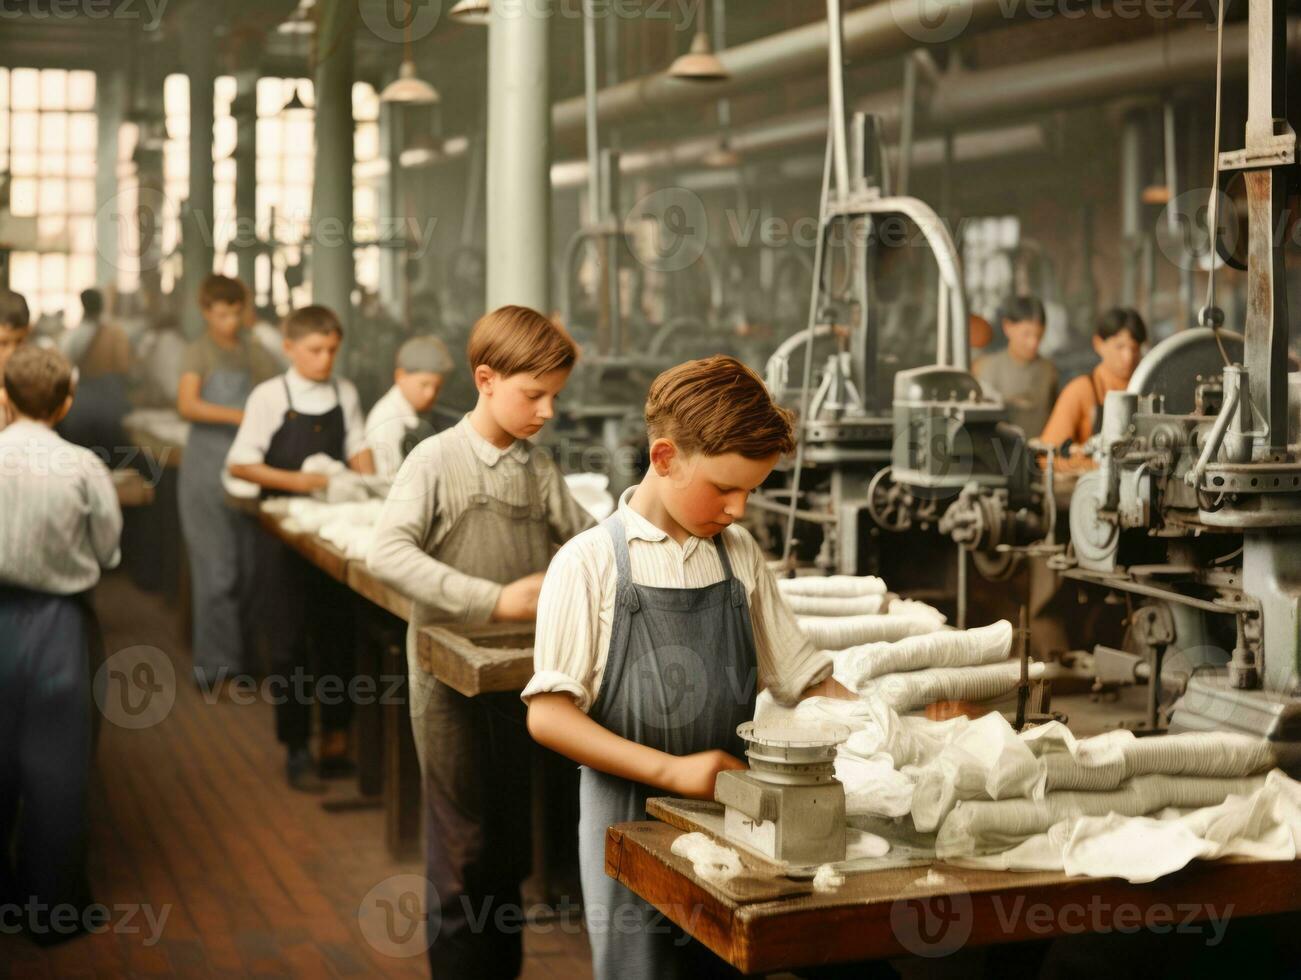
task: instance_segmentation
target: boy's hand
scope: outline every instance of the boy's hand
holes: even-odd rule
[[[719,772],[747,768],[746,764],[732,755],[722,750],[710,750],[676,758],[670,766],[668,774],[668,788],[677,795],[689,798],[713,801],[716,777]]]
[[[318,490],[325,489],[329,483],[329,478],[324,474],[299,472],[297,475],[299,487],[297,492],[304,495],[308,495]]]
[[[538,599],[545,573],[538,572],[510,583],[503,587],[492,616],[495,621],[527,622],[536,620]]]

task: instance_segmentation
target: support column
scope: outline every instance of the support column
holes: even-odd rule
[[[117,208],[112,204],[118,193],[118,151],[119,131],[124,120],[127,97],[127,79],[124,72],[114,69],[99,71],[96,90],[96,113],[98,121],[96,184],[96,262],[95,285],[101,289],[116,286],[120,264]]]
[[[1121,304],[1130,307],[1138,306],[1141,265],[1141,216],[1143,115],[1137,111],[1131,111],[1124,117],[1121,134],[1121,189],[1122,275]]]
[[[548,51],[550,0],[539,0],[519,8],[511,4],[493,4],[489,32],[488,73],[487,200],[487,273],[486,308],[490,310],[507,303],[526,305],[550,313],[550,142],[551,112],[549,90]]]
[[[212,39],[215,25],[214,4],[197,4],[188,11],[184,23],[182,41],[184,59],[189,79],[189,191],[183,228],[183,273],[180,305],[184,330],[188,337],[198,337],[204,328],[196,297],[198,287],[203,278],[212,271],[214,262],[213,230],[215,225],[213,148],[215,59],[216,49]]]
[[[235,201],[236,235],[234,244],[237,255],[239,278],[256,294],[257,220],[257,86],[259,74],[256,67],[244,67],[236,75],[237,91],[232,107],[237,127],[235,152],[236,174]]]
[[[316,152],[311,224],[313,236],[310,263],[313,302],[331,307],[347,330],[351,317],[352,294],[355,282],[355,265],[352,238],[353,206],[354,123],[352,109],[352,87],[354,79],[354,38],[358,17],[356,0],[326,0],[321,4],[317,46],[319,60],[315,77],[315,114]]]

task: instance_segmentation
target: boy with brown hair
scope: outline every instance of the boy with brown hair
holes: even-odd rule
[[[282,328],[290,369],[256,386],[247,399],[242,420],[226,457],[226,488],[233,496],[277,496],[327,491],[335,480],[347,484],[351,473],[373,474],[373,459],[364,439],[364,422],[356,389],[349,381],[333,377],[333,366],[344,332],[338,317],[326,307],[315,305],[297,309],[285,318]],[[345,687],[351,675],[354,604],[348,591],[270,535],[259,536],[259,591],[266,599],[262,618],[273,661],[273,682],[283,686],[276,703],[277,738],[287,747],[287,779],[293,788],[307,792],[323,792],[321,777],[345,775],[353,769],[348,759],[351,702],[346,698],[321,699],[319,778],[308,749],[315,689],[306,690],[308,663],[315,660],[317,688],[336,681]],[[337,475],[304,471],[304,464],[314,457],[327,457],[337,465]]]
[[[19,293],[10,289],[0,287],[0,378],[10,356],[27,340],[30,327],[30,314],[28,305],[24,297]],[[4,428],[14,414],[7,404],[2,385],[0,385],[0,429]]]
[[[246,287],[238,280],[214,274],[204,278],[197,295],[207,332],[185,347],[175,403],[180,416],[191,423],[179,473],[179,511],[191,571],[193,672],[197,682],[207,690],[252,667],[250,649],[252,606],[255,593],[256,549],[261,532],[250,516],[227,505],[222,479],[226,458],[244,416],[244,405],[253,387],[280,373],[272,357],[244,330]]]
[[[572,496],[554,462],[527,443],[554,415],[556,401],[577,358],[577,348],[564,330],[533,309],[507,305],[481,317],[471,332],[466,355],[478,393],[476,407],[455,426],[421,442],[403,462],[384,507],[368,563],[374,574],[414,599],[408,637],[411,718],[424,778],[426,864],[432,902],[441,908],[438,934],[428,953],[434,977],[510,978],[519,974],[522,957],[521,930],[503,927],[499,908],[514,916],[521,905],[520,886],[530,869],[530,746],[521,701],[509,692],[468,698],[426,674],[417,659],[415,639],[423,625],[440,622],[532,621],[541,582],[555,547],[594,523]]]
[[[791,413],[773,402],[761,379],[733,357],[717,356],[676,366],[653,381],[645,407],[651,463],[641,483],[624,492],[615,515],[562,547],[548,570],[538,607],[534,676],[524,691],[530,732],[539,743],[581,763],[579,853],[584,903],[596,980],[711,975],[724,966],[711,952],[686,937],[657,911],[604,873],[604,836],[609,824],[645,818],[645,800],[658,793],[712,800],[718,772],[745,767],[736,727],[752,718],[757,691],[766,686],[783,705],[814,695],[854,697],[831,678],[832,658],[813,647],[799,630],[756,541],[739,523],[749,496],[793,448]]]
[[[73,403],[71,367],[59,352],[24,344],[8,358],[3,370],[3,386],[15,419],[0,435],[0,514],[4,514],[0,546],[0,905],[17,896],[39,903],[31,938],[51,942],[76,933],[50,926],[48,911],[68,903],[82,909],[88,900],[84,870],[87,823],[86,805],[92,750],[90,645],[97,632],[89,595],[104,570],[118,565],[122,518],[110,471],[92,451],[63,440],[53,429]]]

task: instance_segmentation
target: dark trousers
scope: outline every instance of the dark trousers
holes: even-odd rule
[[[259,574],[266,575],[261,590],[261,621],[265,624],[270,667],[267,689],[275,700],[277,739],[288,747],[304,746],[310,735],[313,704],[318,707],[321,732],[347,730],[352,716],[351,688],[355,661],[355,600],[349,590],[300,557],[280,541],[263,534]]]
[[[437,682],[428,706],[439,740],[426,755],[425,792],[425,837],[427,876],[432,888],[428,901],[428,929],[437,931],[428,953],[432,980],[508,980],[519,975],[522,963],[523,912],[521,886],[531,869],[531,742],[525,723],[525,707],[514,692],[467,697]]]
[[[10,902],[26,909],[29,903],[39,903],[46,908],[21,915],[36,941],[59,941],[76,933],[52,931],[48,922],[51,907],[71,905],[81,910],[89,901],[85,870],[87,825],[86,804],[92,749],[92,713],[89,644],[93,614],[85,600],[0,587],[0,907]]]

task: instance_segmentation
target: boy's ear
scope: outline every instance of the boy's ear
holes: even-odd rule
[[[283,349],[286,354],[292,354],[293,342],[288,337],[284,337],[282,344]]]
[[[649,453],[651,465],[659,476],[665,477],[669,474],[673,461],[678,455],[678,449],[672,440],[662,437],[654,440],[649,449]]]
[[[73,405],[74,395],[71,391],[66,397],[63,403],[50,421],[51,426],[56,425],[66,417]]]
[[[1095,334],[1092,338],[1092,345],[1095,352],[1100,358],[1103,353],[1103,341]]]
[[[481,394],[489,395],[493,394],[493,388],[498,376],[497,372],[487,365],[482,364],[475,367],[473,375],[476,388]]]

